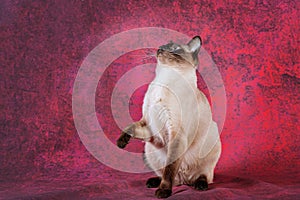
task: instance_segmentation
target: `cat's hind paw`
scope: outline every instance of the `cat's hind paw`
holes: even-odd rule
[[[161,181],[161,178],[159,177],[151,177],[153,178],[149,178],[146,183],[146,186],[149,188],[156,188],[160,185]]]
[[[194,185],[193,185],[195,189],[199,190],[204,191],[208,189],[208,185],[207,181],[206,176],[202,176],[204,175],[200,176],[195,182]]]
[[[155,196],[158,198],[168,198],[170,195],[171,197],[172,191],[171,189],[157,189],[155,193]]]

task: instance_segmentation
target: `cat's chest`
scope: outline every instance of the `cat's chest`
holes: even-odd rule
[[[143,108],[144,114],[149,112],[150,111],[162,112],[162,110],[166,109],[170,110],[170,109],[176,102],[176,97],[168,87],[167,85],[166,85],[155,83],[152,82],[149,86],[146,94],[144,100]]]
[[[143,115],[145,119],[149,122],[157,121],[157,126],[164,126],[168,120],[178,124],[182,121],[182,119],[187,117],[187,113],[194,107],[195,108],[192,104],[190,100],[192,97],[192,101],[194,95],[189,95],[188,93],[194,94],[192,93],[194,92],[187,89],[181,89],[180,86],[174,87],[175,85],[163,83],[156,82],[152,82],[149,86],[146,94],[144,99],[143,110]]]
[[[196,102],[197,97],[196,93],[197,93],[196,89],[187,80],[182,77],[175,77],[175,79],[164,79],[161,77],[157,77],[149,86],[144,99],[144,107],[149,109],[154,106],[158,106],[166,107],[170,110],[176,111],[179,108],[184,109],[188,109],[187,107]]]

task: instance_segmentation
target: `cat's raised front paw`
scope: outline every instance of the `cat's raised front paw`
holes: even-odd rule
[[[128,144],[131,137],[131,136],[126,133],[123,132],[119,139],[117,141],[117,145],[118,147],[123,149],[124,148],[125,148],[127,144]]]

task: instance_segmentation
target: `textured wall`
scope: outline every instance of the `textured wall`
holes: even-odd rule
[[[0,180],[26,180],[46,175],[50,177],[90,177],[94,176],[109,177],[126,177],[126,173],[115,171],[103,165],[90,155],[81,142],[74,125],[72,113],[72,89],[77,72],[84,59],[94,47],[114,34],[134,28],[145,27],[162,27],[175,30],[190,36],[201,35],[204,47],[215,62],[222,76],[225,86],[227,98],[227,114],[224,128],[222,133],[223,153],[217,168],[218,174],[239,174],[255,176],[262,174],[286,174],[299,168],[299,113],[300,107],[299,25],[299,0],[254,1],[159,1],[75,1],[3,1],[1,3],[1,31],[0,109]],[[113,142],[120,131],[112,119],[109,105],[105,106],[116,82],[121,74],[141,63],[134,61],[134,52],[119,58],[109,67],[100,81],[97,91],[96,111],[108,118],[98,117],[106,133]],[[133,118],[138,119],[141,115],[141,103],[146,87],[142,87],[134,94],[130,107]],[[137,146],[131,150],[141,152],[143,143],[134,142]],[[203,82],[199,82],[199,86],[209,95]],[[145,52],[155,50],[140,50],[138,54]],[[156,61],[145,59],[143,63]]]

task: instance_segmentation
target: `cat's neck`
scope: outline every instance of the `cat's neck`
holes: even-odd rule
[[[183,68],[179,66],[180,67],[172,67],[165,65],[161,64],[157,64],[156,71],[156,76],[154,82],[163,84],[172,85],[181,84],[182,82],[186,82],[190,84],[191,86],[196,87],[197,87],[197,79],[195,69],[191,68]]]

